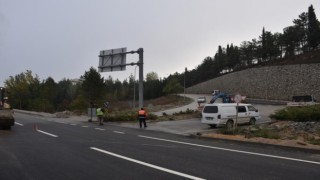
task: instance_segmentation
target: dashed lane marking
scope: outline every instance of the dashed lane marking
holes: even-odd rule
[[[55,122],[63,124],[69,124],[65,122],[56,121]]]
[[[23,124],[16,122],[15,123],[15,124],[21,126],[25,126]]]
[[[106,129],[98,128],[94,128],[97,130],[104,131]]]
[[[38,130],[36,130],[36,131],[47,135],[53,137],[57,138],[58,136],[44,131]]]
[[[116,131],[112,131],[115,133],[122,134],[126,134],[124,132]]]

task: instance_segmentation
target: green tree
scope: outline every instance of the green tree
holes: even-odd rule
[[[49,77],[41,84],[40,95],[34,100],[37,100],[37,103],[34,103],[33,106],[38,111],[49,112],[53,112],[56,110],[58,91],[58,86],[55,82],[53,78]]]
[[[297,27],[295,26],[290,26],[284,29],[283,38],[285,53],[285,55],[286,57],[295,55],[295,53],[300,44],[299,31]]]
[[[76,84],[72,84],[72,82],[68,79],[63,79],[57,84],[58,88],[57,102],[56,106],[58,111],[62,111],[65,110],[70,109],[70,104],[76,96],[77,94],[78,85]]]
[[[265,31],[265,28],[263,27],[262,35],[260,37],[260,42],[261,52],[261,56],[262,62],[266,61],[268,55],[267,54],[268,49],[267,44],[267,39]]]
[[[88,104],[90,100],[96,103],[102,104],[104,100],[105,94],[105,89],[104,79],[100,74],[95,68],[91,67],[90,70],[85,72],[83,76],[81,76],[82,85],[81,86],[82,93],[88,98]]]
[[[319,21],[318,21],[315,13],[314,10],[313,6],[311,5],[308,10],[308,26],[307,37],[308,43],[311,49],[316,49],[320,43],[320,26]]]
[[[310,47],[309,48],[307,40],[308,36],[307,34],[308,30],[308,13],[304,12],[300,14],[298,19],[294,19],[293,22],[295,27],[297,38],[298,42],[299,40],[299,46],[298,44],[297,50],[303,52],[309,51]]]
[[[146,74],[146,81],[149,81],[158,80],[159,78],[158,74],[155,72],[150,72]]]
[[[146,99],[150,99],[159,97],[163,95],[162,88],[163,90],[163,85],[162,80],[159,80],[158,74],[154,72],[149,72],[151,73],[147,73],[146,77],[146,81],[144,83],[144,98]]]
[[[163,92],[166,94],[175,94],[183,92],[183,87],[179,82],[177,78],[171,78],[166,84],[163,89]]]
[[[34,97],[39,93],[39,83],[40,85],[39,79],[37,75],[35,77],[32,75],[32,71],[28,70],[27,71],[14,76],[15,77],[11,76],[9,78],[5,80],[5,88],[6,88],[9,95],[10,102],[12,107],[16,108],[29,110],[28,108],[30,104],[30,100]]]

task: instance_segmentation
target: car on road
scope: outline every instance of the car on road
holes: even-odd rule
[[[202,96],[204,97],[199,97],[197,100],[198,103],[206,103],[206,97]]]
[[[261,117],[257,109],[250,104],[245,104],[239,103],[241,104],[233,103],[216,103],[212,104],[206,104],[203,109],[202,114],[201,123],[207,124],[212,127],[221,126],[225,126],[224,125],[228,128],[232,128],[235,123],[237,122],[237,124],[241,124],[250,123],[248,124],[253,125],[257,122],[256,121],[261,119]],[[238,108],[238,113],[237,111]]]

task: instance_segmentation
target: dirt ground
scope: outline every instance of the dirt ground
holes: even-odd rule
[[[206,134],[201,136],[205,137],[214,138],[232,140],[243,141],[248,142],[252,142],[266,144],[279,145],[284,146],[295,147],[311,149],[320,150],[320,146],[319,145],[315,145],[309,144],[300,140],[289,140],[271,139],[257,137],[251,138],[247,138],[243,135],[232,135],[214,134]]]

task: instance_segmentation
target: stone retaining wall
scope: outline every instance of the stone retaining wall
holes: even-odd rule
[[[206,94],[211,93],[212,90],[216,89],[229,94],[234,94],[239,93],[251,98],[285,100],[291,100],[293,95],[314,95],[316,99],[320,100],[320,63],[316,64],[301,64],[295,65],[273,66],[266,66],[253,68],[228,74],[193,86],[186,89],[186,93],[199,94]]]

